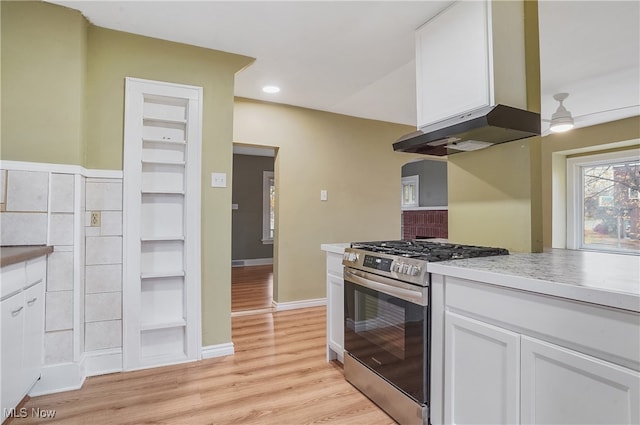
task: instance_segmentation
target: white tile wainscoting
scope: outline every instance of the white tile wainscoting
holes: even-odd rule
[[[48,255],[44,349],[44,365],[41,378],[29,394],[35,396],[81,388],[86,377],[122,371],[123,359],[122,269],[123,259],[123,173],[116,170],[89,170],[79,166],[0,160],[0,240],[3,245],[31,245],[46,244],[54,246],[54,252]],[[201,348],[200,357],[207,358],[233,354],[233,343],[225,343]],[[91,212],[100,213],[100,225],[91,227]],[[278,309],[295,308],[283,302]]]
[[[54,252],[48,256],[48,278],[45,299],[45,311],[44,366],[41,379],[31,391],[31,396],[79,388],[87,376],[122,370],[122,171],[87,170],[79,166],[7,161],[0,161],[0,218],[2,222],[0,238],[3,245],[28,245],[45,244],[54,246]],[[101,226],[91,227],[90,216],[91,211],[101,213]]]

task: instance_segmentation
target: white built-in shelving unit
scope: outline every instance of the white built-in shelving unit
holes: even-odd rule
[[[196,360],[200,357],[201,340],[200,287],[200,170],[202,107],[202,88],[161,82],[126,78],[124,165],[124,227],[123,348],[124,370],[130,370]]]

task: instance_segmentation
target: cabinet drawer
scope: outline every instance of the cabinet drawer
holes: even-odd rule
[[[1,268],[1,282],[0,286],[1,294],[0,298],[4,299],[10,295],[19,291],[24,287],[26,282],[25,267],[25,262],[20,262],[18,263],[6,266]]]
[[[46,271],[47,267],[46,260],[46,255],[26,262],[26,286],[31,286],[41,281],[44,281],[46,277]]]
[[[446,310],[459,312],[489,323],[581,352],[636,370],[640,370],[640,314],[632,312],[523,291],[514,290],[448,276],[446,276]]]
[[[327,252],[327,272],[335,275],[342,276],[343,274],[343,267],[342,263],[343,255],[334,253]]]

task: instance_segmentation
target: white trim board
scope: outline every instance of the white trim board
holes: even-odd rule
[[[120,170],[110,170],[88,169],[78,165],[46,163],[0,160],[0,169],[26,171],[38,171],[65,174],[76,174],[91,178],[122,178],[124,173]]]
[[[123,362],[122,357],[122,348],[115,348],[113,349],[108,349],[96,351],[85,352],[85,370],[86,376],[95,376],[113,373],[122,372],[123,368],[122,367]]]
[[[275,301],[272,302],[274,307],[275,311],[283,311],[304,308],[322,306],[326,306],[327,301],[326,298],[319,298],[315,299],[311,299],[279,303]]]
[[[86,378],[84,362],[84,358],[79,362],[72,362],[53,365],[46,365],[41,368],[41,378],[35,384],[28,394],[32,397],[80,389],[83,385]]]
[[[235,354],[233,341],[228,343],[225,343],[207,346],[203,346],[201,349],[201,357],[203,360],[206,359],[231,355]]]
[[[259,258],[257,259],[246,259],[232,260],[232,267],[258,266],[259,265],[269,265],[273,264],[273,258]]]

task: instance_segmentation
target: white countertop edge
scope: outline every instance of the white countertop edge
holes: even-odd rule
[[[350,242],[345,242],[347,243],[333,243],[321,244],[321,250],[338,254],[343,254],[345,249],[345,248],[350,247]]]
[[[428,272],[465,279],[531,292],[558,297],[633,311],[640,312],[640,299],[637,295],[609,290],[541,280],[514,275],[479,270],[467,267],[461,267],[436,263],[430,263],[426,266]]]

